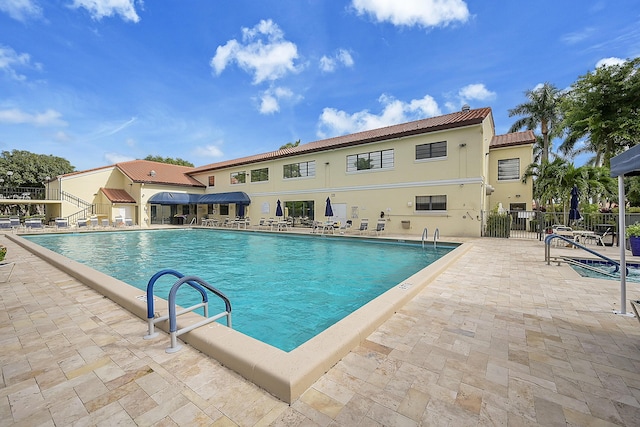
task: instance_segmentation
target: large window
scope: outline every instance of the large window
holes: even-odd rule
[[[235,172],[230,174],[230,183],[233,184],[244,184],[246,181],[246,174],[245,170],[240,172]]]
[[[310,177],[315,176],[315,161],[311,161],[307,162],[303,162],[283,165],[283,178],[287,179],[291,178],[306,177]]]
[[[447,156],[447,141],[443,141],[439,142],[417,145],[416,148],[416,160],[438,158]]]
[[[447,207],[447,199],[446,195],[436,195],[432,196],[416,196],[415,207],[416,211],[446,211]]]
[[[386,169],[393,168],[394,164],[394,149],[378,151],[347,156],[347,166],[346,168],[347,172],[351,172],[376,169]]]
[[[251,182],[255,182],[268,181],[269,177],[269,169],[267,168],[260,168],[262,169],[257,169],[251,170]]]
[[[517,158],[508,159],[498,160],[498,180],[518,180],[520,177],[519,164],[520,160]]]
[[[208,176],[208,186],[211,187],[215,186],[215,176]]]

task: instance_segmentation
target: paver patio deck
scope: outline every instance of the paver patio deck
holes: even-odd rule
[[[188,345],[176,354],[164,353],[168,340],[145,341],[146,323],[66,274],[54,268],[4,237],[0,241],[9,248],[7,260],[17,262],[9,282],[0,283],[0,360],[2,375],[0,386],[0,424],[21,426],[110,425],[305,426],[521,425],[570,426],[640,425],[640,324],[636,318],[611,313],[619,308],[619,282],[582,278],[566,265],[545,265],[542,242],[510,239],[468,239],[474,247],[330,370],[290,406],[282,402]],[[640,284],[627,283],[628,299],[640,299]],[[615,257],[617,248],[607,248],[608,254]]]

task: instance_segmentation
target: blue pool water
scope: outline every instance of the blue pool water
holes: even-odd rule
[[[571,265],[574,270],[584,277],[612,280],[620,281],[620,272],[613,272],[615,268],[610,264],[604,261],[596,260],[575,259],[574,260],[601,271],[595,271],[592,269],[582,267],[578,265]],[[636,283],[640,283],[640,264],[627,263],[628,273],[626,277],[626,281]]]
[[[308,236],[237,232],[220,230],[183,229],[142,231],[85,233],[25,236],[29,240],[145,291],[150,277],[161,269],[172,268],[186,275],[198,276],[225,293],[232,303],[234,329],[285,351],[290,351],[357,309],[452,250],[453,246],[433,248],[430,244],[425,250],[418,244],[410,244]],[[200,302],[200,295],[188,287],[180,287],[177,303],[185,307]],[[164,276],[155,284],[154,295],[167,299],[170,288],[176,280],[173,276]],[[210,297],[210,315],[223,311],[225,306],[215,297]],[[156,311],[166,312],[166,307],[156,307]]]

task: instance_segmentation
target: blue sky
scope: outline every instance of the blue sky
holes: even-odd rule
[[[268,151],[299,139],[302,143],[456,111],[466,102],[473,108],[492,106],[497,133],[506,133],[515,119],[508,116],[508,110],[525,101],[524,92],[548,81],[563,89],[601,63],[612,63],[640,55],[640,3],[636,0],[579,1],[441,0],[260,0],[171,0],[157,1],[113,0],[0,0],[0,150],[20,149],[64,157],[80,170],[153,155],[184,158],[197,166]]]

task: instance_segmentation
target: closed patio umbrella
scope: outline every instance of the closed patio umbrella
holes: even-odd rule
[[[283,211],[282,209],[280,200],[278,198],[277,203],[277,205],[275,215],[278,217],[283,217]]]
[[[571,196],[569,216],[569,221],[576,221],[581,219],[582,217],[579,211],[578,206],[579,193],[578,189],[575,185],[571,191]]]
[[[333,212],[330,199],[329,196],[326,200],[325,215],[327,217],[333,217]]]

